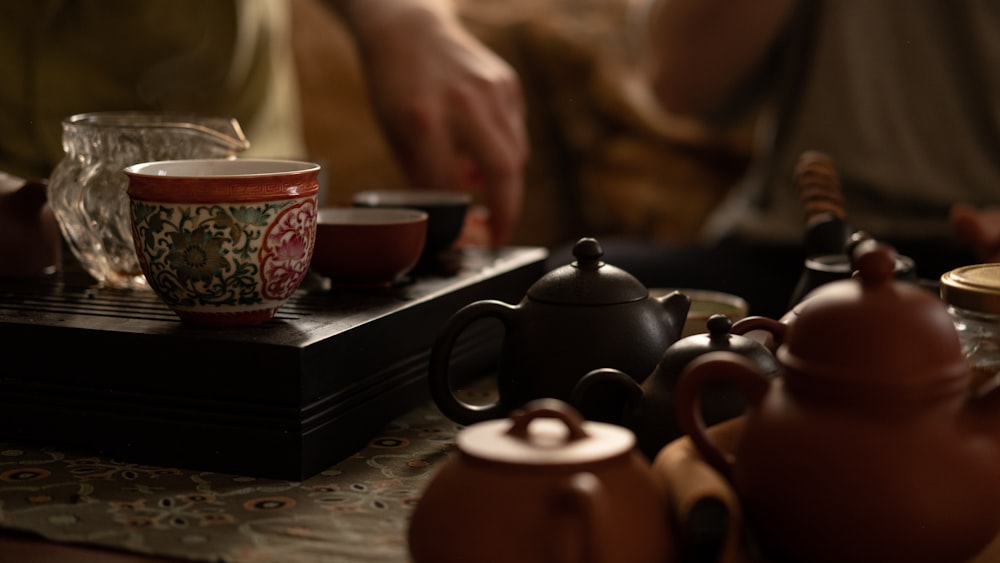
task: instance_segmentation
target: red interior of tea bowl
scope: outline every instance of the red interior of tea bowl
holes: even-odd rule
[[[414,268],[420,258],[426,241],[428,217],[426,212],[411,209],[345,207],[320,209],[318,216],[316,239],[311,265],[313,272],[330,279],[334,286],[359,287],[385,287],[394,284]]]

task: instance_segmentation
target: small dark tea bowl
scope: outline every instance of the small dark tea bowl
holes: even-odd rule
[[[443,252],[451,248],[461,233],[472,197],[467,193],[447,191],[413,190],[370,190],[357,193],[352,200],[355,207],[394,208],[406,208],[424,211],[428,216],[426,242],[420,262],[426,262],[434,259]]]

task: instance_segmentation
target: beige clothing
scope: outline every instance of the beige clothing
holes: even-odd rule
[[[60,121],[71,115],[90,111],[129,110],[179,111],[238,118],[252,146],[245,156],[300,157],[304,154],[296,79],[290,37],[290,4],[285,0],[35,0],[0,3],[0,66],[4,76],[0,83],[0,170],[24,177],[46,177],[62,157]]]
[[[746,180],[738,186],[710,221],[709,235],[716,236],[733,230],[754,240],[799,243],[802,235],[802,208],[791,181],[795,161],[804,150],[824,150],[834,158],[841,176],[849,219],[853,225],[883,239],[921,239],[949,237],[947,213],[953,202],[1000,205],[1000,4],[992,0],[921,0],[817,0],[803,3],[815,11],[783,51],[785,76],[797,77],[780,85],[764,110],[754,161]]]

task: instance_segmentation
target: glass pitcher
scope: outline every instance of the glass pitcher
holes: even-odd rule
[[[146,288],[145,279],[141,272],[132,240],[127,191],[128,180],[122,169],[133,164],[150,161],[201,158],[233,158],[250,146],[237,120],[229,118],[138,112],[96,112],[73,115],[64,120],[62,142],[65,154],[52,173],[48,185],[48,199],[68,246],[86,271],[104,287],[125,288]]]

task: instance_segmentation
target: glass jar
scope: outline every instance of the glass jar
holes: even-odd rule
[[[992,380],[1000,384],[1000,264],[989,263],[961,267],[947,272],[941,276],[940,295],[948,306],[960,338],[963,353],[976,371],[977,384]]]
[[[71,116],[64,120],[62,141],[65,154],[53,171],[48,183],[48,199],[63,236],[83,268],[103,286],[119,288],[146,288],[132,239],[127,191],[128,181],[123,169],[131,165],[151,161],[202,158],[232,158],[250,146],[236,119],[141,112],[95,112]]]

